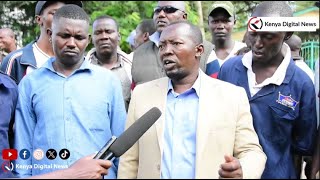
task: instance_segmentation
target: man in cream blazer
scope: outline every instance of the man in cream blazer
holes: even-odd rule
[[[199,28],[187,22],[179,22],[171,24],[165,28],[161,35],[159,47],[160,51],[160,57],[164,65],[164,69],[168,77],[166,77],[142,84],[137,86],[133,92],[128,112],[126,129],[151,108],[158,107],[162,113],[161,117],[155,123],[120,159],[118,174],[118,178],[181,178],[181,176],[173,176],[173,169],[161,167],[166,167],[164,163],[165,150],[166,138],[165,134],[167,118],[168,98],[170,83],[172,83],[173,91],[177,92],[181,94],[189,89],[194,88],[197,94],[198,100],[198,109],[195,131],[195,149],[194,160],[191,167],[194,175],[186,178],[217,178],[221,177],[238,178],[260,178],[265,166],[266,157],[259,143],[257,135],[253,127],[249,104],[245,91],[241,88],[219,80],[211,78],[203,73],[199,68],[199,60],[203,49],[201,33]],[[179,163],[172,160],[170,163],[174,166]],[[165,169],[171,173],[164,173]],[[172,149],[178,148],[173,145]],[[189,113],[187,109],[185,113]]]

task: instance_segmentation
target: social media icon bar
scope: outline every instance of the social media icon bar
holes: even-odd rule
[[[1,167],[2,167],[3,172],[5,172],[5,173],[13,170],[14,166],[12,162],[6,161],[4,162],[3,162]]]
[[[5,160],[16,160],[18,158],[18,154],[16,149],[3,149],[2,152],[2,159]]]
[[[59,153],[60,158],[64,160],[68,159],[70,157],[70,153],[68,149],[61,149]]]
[[[31,155],[29,150],[27,149],[23,149],[19,152],[19,156],[20,158],[25,160],[29,158],[30,156]]]
[[[42,149],[36,149],[35,151],[34,149],[33,156],[36,160],[40,160],[43,159],[44,155],[44,153]]]
[[[46,157],[50,160],[54,160],[57,156],[57,151],[54,149],[48,149],[46,153]]]

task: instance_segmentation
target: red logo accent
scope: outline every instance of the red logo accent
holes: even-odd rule
[[[2,158],[5,160],[16,160],[18,156],[18,153],[16,149],[3,149],[2,152]]]
[[[2,167],[3,172],[7,173],[8,172],[13,170],[14,166],[12,162],[6,161],[4,162],[3,162],[1,167]]]

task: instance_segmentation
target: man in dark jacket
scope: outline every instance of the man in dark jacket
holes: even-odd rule
[[[35,12],[35,17],[36,21],[40,27],[40,35],[38,39],[30,43],[23,48],[12,52],[4,58],[0,68],[4,73],[10,75],[18,84],[25,75],[42,66],[50,57],[54,56],[52,46],[50,41],[50,37],[47,33],[47,29],[51,29],[52,19],[54,12],[58,9],[66,4],[75,4],[82,7],[82,1],[38,1],[36,5]]]
[[[182,1],[159,1],[157,6],[154,10],[154,14],[153,19],[156,25],[157,31],[149,37],[150,41],[147,42],[138,47],[134,52],[132,68],[132,74],[133,84],[136,85],[163,77],[167,76],[166,75],[163,69],[159,56],[159,49],[158,47],[160,35],[163,29],[171,23],[177,21],[187,21],[187,15],[185,7],[185,3]],[[208,58],[214,47],[214,45],[207,41],[204,41],[204,52],[200,60],[200,67],[205,73],[206,63]]]

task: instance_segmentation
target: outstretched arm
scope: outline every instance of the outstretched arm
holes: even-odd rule
[[[106,175],[108,174],[108,170],[111,166],[112,164],[110,160],[93,159],[94,155],[90,155],[82,158],[77,161],[68,168],[67,169],[59,170],[45,174],[41,175],[33,176],[30,177],[30,179],[101,179],[102,175]]]

